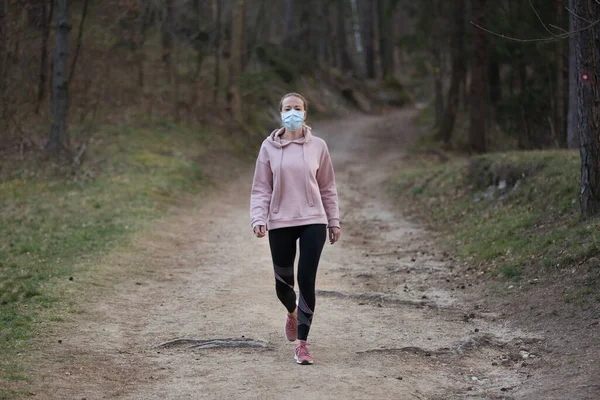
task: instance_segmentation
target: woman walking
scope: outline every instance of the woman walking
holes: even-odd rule
[[[296,92],[283,96],[279,106],[283,127],[275,130],[262,144],[257,160],[251,195],[251,225],[257,237],[262,238],[268,233],[274,271],[277,296],[287,310],[285,333],[289,341],[298,340],[295,350],[295,359],[298,364],[312,364],[313,360],[308,351],[307,340],[315,308],[315,285],[317,270],[322,250],[328,235],[331,245],[340,239],[340,230],[338,201],[333,168],[326,142],[312,135],[310,127],[304,124],[307,114],[307,101]],[[297,274],[299,297],[297,301],[294,289],[294,265],[297,239],[300,251]]]

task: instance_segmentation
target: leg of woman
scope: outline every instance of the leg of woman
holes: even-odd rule
[[[295,227],[269,230],[268,234],[276,282],[276,290],[278,298],[287,309],[289,313],[293,313],[296,308],[296,296],[294,290],[294,263],[296,252],[296,241],[298,238],[298,229]]]
[[[300,294],[298,305],[298,339],[306,341],[310,328],[315,307],[315,287],[317,270],[320,258],[327,236],[327,232],[326,225],[322,224],[306,225],[300,235],[300,255],[298,267],[298,282]]]

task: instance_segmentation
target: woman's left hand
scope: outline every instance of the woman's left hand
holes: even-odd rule
[[[330,227],[329,230],[329,236],[330,242],[332,245],[338,241],[339,241],[341,234],[341,229],[337,227]]]

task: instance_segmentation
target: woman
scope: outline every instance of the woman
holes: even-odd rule
[[[307,101],[296,92],[283,96],[279,106],[283,127],[276,130],[263,142],[257,160],[251,195],[251,225],[257,237],[262,238],[268,234],[275,275],[276,293],[288,312],[285,325],[285,335],[290,342],[298,339],[295,351],[295,362],[306,365],[314,363],[307,348],[307,339],[315,307],[315,283],[318,265],[328,230],[330,243],[334,244],[340,237],[339,208],[333,168],[327,146],[323,140],[312,135],[310,128],[304,124],[307,114]],[[299,238],[300,253],[297,275],[299,290],[298,302],[294,289],[294,263],[296,252],[296,242]]]

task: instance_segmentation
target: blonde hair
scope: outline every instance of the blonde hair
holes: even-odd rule
[[[283,105],[283,101],[287,98],[292,97],[296,97],[302,100],[304,105],[304,111],[308,111],[308,103],[306,99],[301,95],[297,93],[293,92],[292,92],[283,96],[279,104],[279,110],[281,113]]]

